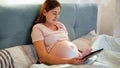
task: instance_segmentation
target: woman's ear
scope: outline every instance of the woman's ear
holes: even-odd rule
[[[47,14],[46,10],[43,10],[43,15],[46,16],[46,12]]]

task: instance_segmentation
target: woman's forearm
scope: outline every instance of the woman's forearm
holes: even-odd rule
[[[40,57],[40,61],[43,63],[48,64],[69,64],[70,62],[69,58],[60,58],[55,56],[49,55],[51,54],[47,54],[45,55]]]

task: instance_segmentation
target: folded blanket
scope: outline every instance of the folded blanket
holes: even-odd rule
[[[33,45],[23,45],[21,46],[17,46],[9,48],[8,48],[1,50],[0,51],[0,68],[29,68],[32,64],[36,63],[37,59],[36,55],[34,54],[37,54],[33,52],[35,52],[33,48],[34,48]]]
[[[0,68],[15,68],[14,62],[12,57],[9,51],[7,50],[0,50]]]

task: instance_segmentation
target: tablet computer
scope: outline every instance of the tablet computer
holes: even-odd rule
[[[82,60],[85,59],[87,59],[101,52],[102,50],[103,52],[103,48],[98,50],[97,50],[90,53],[82,58]]]

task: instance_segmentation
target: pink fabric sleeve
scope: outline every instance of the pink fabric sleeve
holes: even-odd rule
[[[33,42],[41,40],[44,40],[44,38],[41,30],[37,27],[33,27],[31,35],[32,39],[32,43]]]
[[[67,34],[68,32],[66,28],[65,25],[63,25],[63,28],[66,32]]]
[[[61,23],[62,27],[67,34],[68,34],[68,32],[64,24]],[[69,35],[67,39],[69,40]]]
[[[60,24],[59,26],[65,30],[66,33],[68,33],[67,29],[66,28],[65,25],[60,22],[59,22]],[[60,26],[61,25],[61,26]]]

